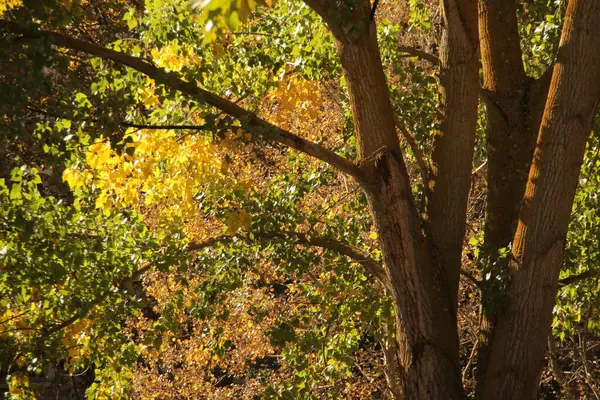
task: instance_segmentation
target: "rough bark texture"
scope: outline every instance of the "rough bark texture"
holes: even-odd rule
[[[501,293],[496,276],[506,274],[507,261],[497,259],[499,250],[508,246],[511,241],[524,191],[546,95],[542,81],[536,81],[526,76],[523,64],[518,27],[515,0],[489,0],[479,2],[479,25],[483,80],[482,96],[486,107],[488,164],[487,173],[487,204],[484,237],[484,263],[483,268],[490,268],[490,278],[483,286],[480,319],[480,334],[478,342],[476,375],[478,383],[478,395],[486,372]],[[490,260],[496,263],[492,269]]]
[[[444,272],[434,266],[430,252],[430,244],[423,232],[420,219],[413,201],[409,179],[402,156],[396,132],[396,125],[377,42],[375,23],[369,18],[370,6],[366,0],[346,12],[350,17],[338,19],[339,13],[331,3],[312,4],[308,3],[326,19],[336,39],[341,61],[348,87],[361,163],[371,181],[365,188],[374,224],[379,234],[383,260],[390,278],[392,295],[396,312],[396,339],[398,343],[402,394],[407,399],[457,399],[463,397],[458,358],[458,338],[454,312],[445,283]]]
[[[554,69],[548,97],[529,174],[523,203],[519,216],[519,222],[513,243],[513,258],[509,264],[510,284],[507,295],[507,307],[498,318],[487,372],[482,388],[481,397],[487,399],[536,399],[540,371],[543,364],[546,347],[545,339],[549,331],[570,214],[591,121],[600,93],[600,3],[594,0],[571,0],[567,9],[557,63]]]
[[[428,243],[420,228],[420,223],[413,204],[410,189],[406,190],[407,177],[401,161],[392,152],[384,151],[375,160],[375,189],[367,194],[376,228],[379,233],[383,259],[389,273],[396,313],[396,333],[400,354],[399,358],[402,368],[404,397],[408,399],[457,399],[462,397],[462,392],[458,359],[458,340],[454,315],[444,283],[443,271],[434,269],[429,253]]]
[[[443,278],[439,272],[434,270],[427,242],[423,234],[411,193],[409,180],[396,138],[393,114],[378,52],[371,49],[377,49],[374,24],[370,25],[368,37],[358,41],[339,42],[339,49],[349,89],[356,130],[364,165],[373,181],[367,193],[372,216],[379,235],[384,262],[389,273],[396,310],[396,326],[404,396],[408,399],[446,399],[459,398],[462,391],[458,366],[458,342],[453,313],[443,286]]]
[[[440,103],[441,119],[440,130],[435,136],[431,159],[432,163],[428,191],[427,213],[429,220],[428,228],[434,247],[434,260],[445,273],[445,281],[447,290],[451,297],[452,307],[456,310],[457,304],[462,247],[465,231],[467,202],[471,183],[471,175],[477,117],[479,81],[478,65],[477,3],[471,0],[449,0],[443,2],[443,33],[440,54]]]
[[[488,245],[496,249],[504,247],[510,243],[525,185],[537,134],[537,128],[529,125],[529,101],[532,82],[526,75],[524,70],[517,23],[515,0],[487,0],[479,3],[479,20],[485,100],[487,113],[488,185],[485,240]]]

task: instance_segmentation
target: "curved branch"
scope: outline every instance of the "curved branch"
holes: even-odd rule
[[[122,287],[128,283],[136,280],[139,278],[152,267],[152,264],[146,264],[128,276],[122,278],[111,286],[111,288],[98,295],[89,303],[88,303],[86,308],[82,308],[71,317],[57,324],[51,325],[43,329],[42,337],[47,337],[73,324],[79,320],[87,316],[92,309],[100,304],[105,300],[113,293],[115,287]]]
[[[348,245],[330,238],[320,237],[307,237],[302,234],[294,234],[298,239],[298,244],[305,244],[331,250],[347,257],[360,264],[381,282],[385,287],[389,289],[391,284],[384,268],[379,263],[368,256],[361,253],[359,251]]]
[[[384,269],[379,263],[368,256],[361,253],[349,245],[330,238],[320,237],[309,237],[301,233],[289,232],[270,232],[260,235],[266,239],[285,238],[287,234],[295,237],[297,244],[314,246],[334,251],[362,265],[388,289],[390,288],[389,279]],[[130,275],[122,278],[116,282],[108,289],[97,296],[83,308],[78,311],[67,319],[59,323],[48,326],[43,330],[42,337],[48,337],[57,332],[75,323],[79,320],[86,317],[92,309],[100,304],[110,296],[114,292],[114,288],[124,286],[128,283],[138,279],[146,272],[152,268],[152,264],[149,263],[144,265]],[[224,244],[232,242],[236,238],[245,239],[236,235],[224,235],[213,237],[201,242],[193,242],[188,245],[188,250],[192,252],[212,247],[218,244]]]
[[[26,29],[16,24],[6,23],[14,33],[20,33],[24,38],[37,39],[52,39],[54,43],[62,47],[86,53],[127,66],[140,72],[157,82],[192,97],[221,111],[239,120],[243,128],[268,140],[282,144],[323,161],[362,182],[366,181],[363,171],[351,161],[322,146],[280,128],[262,119],[255,114],[224,98],[197,86],[196,82],[187,82],[183,80],[175,73],[167,71],[152,64],[144,59],[132,56],[100,46],[96,44],[78,39],[59,33],[47,31]]]
[[[313,246],[334,251],[362,265],[370,273],[375,277],[389,290],[390,284],[389,279],[385,270],[380,263],[347,244],[343,243],[331,238],[314,236],[308,236],[302,233],[290,232],[266,232],[259,235],[262,239],[285,239],[291,237],[296,238],[296,244]],[[246,239],[238,235],[224,235],[213,237],[201,242],[193,242],[189,244],[188,251],[197,251],[211,247],[217,244],[224,244],[232,242],[235,238]]]

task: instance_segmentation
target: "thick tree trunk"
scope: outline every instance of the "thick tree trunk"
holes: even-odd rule
[[[349,89],[356,131],[359,138],[359,147],[364,166],[372,180],[366,191],[374,223],[379,234],[384,263],[390,277],[396,313],[396,336],[398,343],[403,395],[408,399],[455,399],[461,397],[462,390],[458,365],[458,340],[454,315],[444,283],[443,272],[434,269],[429,251],[429,245],[423,233],[412,197],[409,180],[398,144],[391,105],[377,46],[374,24],[370,24],[367,35],[359,40],[339,40],[338,45]]]
[[[471,174],[477,119],[479,76],[477,13],[477,3],[471,0],[450,0],[442,2],[443,20],[443,32],[440,53],[440,104],[441,118],[440,129],[434,139],[431,161],[430,180],[427,184],[427,203],[428,228],[434,247],[434,262],[444,271],[447,290],[451,297],[452,306],[456,311],[462,248],[465,231],[467,202],[471,185]]]
[[[483,74],[484,100],[486,104],[487,120],[488,179],[487,208],[485,226],[485,241],[488,246],[499,249],[508,245],[511,240],[525,186],[539,127],[530,125],[529,108],[532,81],[525,75],[518,31],[515,0],[488,0],[479,3],[479,20]]]
[[[501,299],[509,259],[498,260],[499,250],[510,244],[517,221],[520,205],[524,192],[536,138],[546,97],[549,80],[546,76],[539,80],[534,80],[526,76],[524,69],[518,29],[515,0],[489,0],[479,3],[479,22],[483,79],[483,99],[486,107],[488,164],[487,171],[487,205],[481,267],[488,279],[483,285],[480,318],[480,334],[478,342],[476,376],[479,383],[478,392],[485,376],[498,309]]]
[[[498,318],[486,375],[481,388],[481,399],[536,399],[540,371],[543,364],[546,347],[546,337],[549,332],[569,218],[587,138],[590,130],[590,122],[600,94],[600,3],[595,0],[571,0],[568,5],[557,63],[554,69],[548,97],[529,174],[523,203],[519,216],[519,222],[513,243],[513,258],[509,264],[510,285],[507,294],[507,305]]]
[[[309,5],[323,16],[335,37],[348,87],[361,164],[369,180],[363,183],[374,224],[379,235],[383,261],[390,278],[396,315],[396,334],[402,393],[405,399],[462,399],[462,388],[458,356],[458,338],[455,315],[447,288],[444,271],[434,266],[430,252],[431,246],[424,234],[412,196],[410,182],[401,153],[396,131],[395,119],[383,70],[377,41],[375,23],[370,18],[370,5],[368,1],[362,1],[350,10],[345,9],[346,19],[338,19],[340,12],[333,3],[320,1],[306,1]]]
[[[376,155],[373,190],[367,194],[376,228],[379,233],[383,258],[390,277],[396,314],[396,336],[399,346],[403,392],[406,399],[457,399],[462,397],[462,390],[458,357],[458,342],[455,318],[448,293],[445,289],[443,271],[434,269],[429,252],[428,243],[422,232],[407,183],[408,178],[400,159],[392,152],[386,151]]]

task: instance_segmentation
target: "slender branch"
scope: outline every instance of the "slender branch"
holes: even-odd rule
[[[480,290],[481,290],[481,282],[473,275],[467,271],[461,269],[460,274],[463,276],[475,286]]]
[[[391,285],[387,274],[381,264],[377,262],[368,256],[360,253],[359,251],[348,245],[330,238],[318,237],[307,237],[302,234],[294,234],[298,239],[298,244],[306,244],[338,252],[338,253],[347,257],[360,264],[364,267],[382,283],[385,287],[389,289]]]
[[[486,166],[488,162],[488,160],[487,158],[484,162],[472,171],[472,175],[474,176]]]
[[[478,343],[479,343],[479,339],[477,339],[473,345],[468,361],[465,367],[463,368],[462,377],[463,382],[467,382],[468,373],[469,375],[471,365],[477,353]]]
[[[21,317],[31,312],[31,310],[27,310],[23,312],[16,315],[11,316],[11,317],[4,320],[0,321],[0,325],[2,325],[14,319],[20,318]]]
[[[231,242],[239,236],[233,235],[222,235],[220,236],[212,237],[201,242],[191,242],[188,246],[188,251],[193,252],[198,251],[203,249],[212,247],[218,244],[226,244]]]
[[[164,130],[205,130],[209,129],[209,125],[183,125],[173,124],[163,125],[141,124],[131,123],[123,121],[114,121],[118,124],[122,126],[141,129]],[[88,122],[99,123],[103,122],[102,120],[94,118],[88,118],[76,119],[76,120],[69,116],[63,115],[34,107],[32,106],[27,106],[28,110],[51,117],[66,119],[79,122]],[[113,122],[113,121],[103,121],[105,122]]]
[[[594,270],[587,270],[587,271],[577,274],[569,276],[559,280],[559,287],[563,287],[589,278],[596,277],[600,275],[600,271]]]
[[[21,34],[26,38],[37,39],[50,39],[59,46],[89,54],[127,66],[144,74],[156,82],[190,96],[202,102],[212,106],[242,122],[242,127],[250,132],[260,136],[267,140],[279,143],[321,160],[362,182],[366,182],[366,177],[361,169],[351,161],[322,146],[280,128],[259,117],[254,113],[243,108],[237,104],[197,86],[196,82],[187,82],[179,78],[178,74],[164,70],[139,57],[135,57],[59,33],[46,31],[25,29],[17,24],[7,23],[14,32]]]
[[[261,36],[275,38],[283,38],[283,36],[279,36],[267,33],[257,32],[246,31],[246,32],[239,31],[237,32],[231,32],[232,35],[242,35],[257,36]]]
[[[128,283],[137,279],[140,277],[152,267],[152,264],[146,264],[145,266],[141,267],[132,274],[119,280],[116,284],[112,285],[111,288],[105,291],[96,297],[89,303],[88,303],[86,308],[81,309],[69,318],[57,324],[45,328],[42,337],[47,337],[73,324],[82,318],[86,317],[91,310],[96,306],[100,304],[113,293],[114,287],[121,287]]]
[[[398,51],[420,58],[436,66],[440,65],[440,59],[436,56],[432,54],[422,50],[416,48],[411,46],[398,45]]]
[[[408,130],[405,124],[395,115],[395,123],[397,128],[405,139],[409,145],[417,162],[423,182],[423,185],[426,186],[428,181],[428,169],[427,164],[425,160],[425,156],[417,144],[416,140]]]
[[[331,238],[312,236],[310,237],[302,233],[290,232],[267,232],[260,234],[260,237],[266,239],[283,239],[291,237],[296,238],[296,244],[313,246],[334,251],[349,258],[355,262],[360,264],[383,284],[386,288],[390,289],[390,284],[389,279],[385,270],[378,262],[349,245]],[[211,247],[217,244],[224,244],[232,242],[235,238],[244,239],[243,237],[236,235],[224,235],[215,237],[200,242],[193,242],[187,247],[191,251],[196,251]]]
[[[210,128],[208,125],[160,125],[142,124],[138,124],[123,122],[119,124],[128,127],[141,129],[164,130],[206,130]]]

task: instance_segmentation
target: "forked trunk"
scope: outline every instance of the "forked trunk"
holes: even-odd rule
[[[513,258],[509,264],[510,285],[507,294],[507,306],[499,316],[486,375],[482,387],[481,397],[485,399],[536,399],[540,373],[544,360],[547,342],[558,285],[558,280],[571,210],[591,121],[600,93],[600,2],[593,0],[571,0],[567,9],[557,63],[554,70],[520,215],[519,222],[513,243]]]
[[[430,247],[421,228],[421,224],[413,202],[409,180],[398,144],[392,110],[377,47],[374,24],[370,24],[369,34],[360,40],[339,40],[338,45],[348,84],[363,165],[370,179],[366,184],[366,191],[373,220],[380,238],[383,259],[390,278],[396,314],[396,337],[398,344],[403,396],[407,399],[457,399],[463,397],[458,364],[458,338],[451,298],[444,282],[444,271],[435,268],[430,255]]]
[[[487,130],[487,185],[486,212],[484,228],[484,244],[480,252],[480,267],[487,278],[482,284],[482,301],[480,315],[480,333],[477,343],[477,359],[475,375],[479,384],[477,388],[478,398],[488,362],[495,326],[503,296],[503,286],[509,259],[498,259],[500,250],[508,247],[513,237],[524,192],[547,92],[551,71],[536,81],[525,74],[519,37],[516,4],[515,0],[489,0],[479,3],[479,24],[483,78],[482,98],[486,108]]]
[[[384,264],[389,275],[396,314],[396,335],[402,395],[407,399],[462,399],[462,388],[458,356],[458,337],[452,297],[449,293],[444,270],[434,264],[431,254],[432,248],[424,233],[413,199],[409,179],[400,150],[395,121],[377,42],[375,23],[369,18],[370,6],[366,0],[350,12],[349,22],[339,22],[331,10],[332,5],[315,3],[307,2],[326,19],[336,39],[342,65],[347,82],[362,167],[367,177],[363,185],[369,203],[371,214],[379,236]]]

